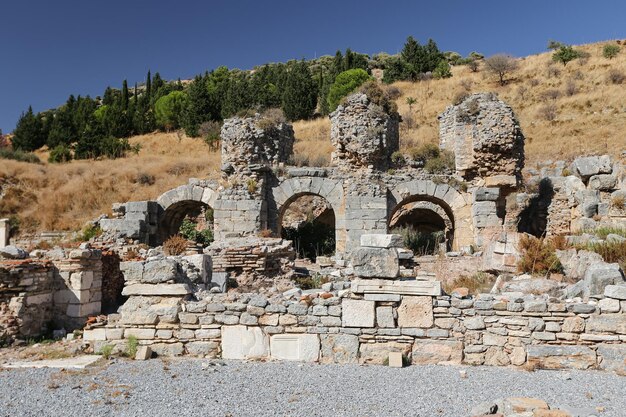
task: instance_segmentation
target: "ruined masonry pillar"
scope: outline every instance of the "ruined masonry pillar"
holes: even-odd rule
[[[3,248],[9,245],[9,219],[0,219],[0,248]]]

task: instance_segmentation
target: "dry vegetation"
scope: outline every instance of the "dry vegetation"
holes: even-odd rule
[[[438,143],[438,114],[464,94],[487,91],[494,92],[512,107],[517,115],[526,138],[526,155],[529,163],[551,159],[569,159],[582,154],[605,153],[617,155],[626,148],[626,136],[622,134],[626,128],[626,48],[622,45],[622,50],[616,58],[610,60],[601,56],[605,42],[577,47],[591,56],[575,60],[564,66],[553,61],[550,52],[519,59],[517,70],[513,72],[504,86],[500,86],[497,77],[488,74],[484,69],[484,64],[480,64],[478,72],[473,72],[466,66],[452,67],[453,78],[415,82],[399,82],[392,85],[402,92],[397,101],[400,113],[404,120],[401,127],[401,147],[403,151],[424,143]],[[301,134],[295,152],[303,152],[311,159],[328,157],[332,149],[328,144],[329,119],[295,123],[296,135]],[[406,104],[409,97],[415,98],[415,104]]]
[[[626,148],[626,80],[626,46],[615,59],[602,58],[602,49],[606,42],[577,47],[589,54],[589,58],[574,60],[565,66],[552,62],[551,52],[519,59],[518,69],[510,76],[506,85],[500,86],[497,78],[488,74],[482,64],[476,73],[466,66],[452,67],[453,77],[448,79],[397,83],[392,86],[401,91],[397,103],[404,120],[401,127],[401,149],[406,152],[417,145],[438,142],[438,114],[464,94],[491,90],[512,106],[518,117],[527,139],[526,152],[529,163],[550,159],[569,159],[582,154],[605,153],[617,155]],[[188,177],[214,177],[218,175],[219,153],[210,150],[202,140],[182,137],[176,134],[155,133],[131,138],[131,144],[142,144],[140,153],[119,160],[77,161],[60,165],[43,164],[38,165],[2,159],[0,165],[0,217],[19,215],[22,230],[77,230],[88,220],[110,211],[111,203],[132,200],[153,199],[166,190],[187,182]],[[296,141],[293,162],[297,165],[328,165],[332,148],[329,139],[330,123],[328,118],[295,122]],[[416,102],[410,106],[406,100],[411,97]],[[46,153],[39,153],[41,160],[47,160]]]
[[[165,191],[187,182],[189,177],[199,177],[216,176],[219,165],[219,154],[211,151],[202,140],[180,137],[176,134],[156,133],[132,138],[130,144],[142,144],[139,154],[116,160],[75,161],[65,164],[45,164],[39,165],[3,160],[0,167],[0,217],[18,214],[22,231],[37,230],[71,230],[80,229],[84,223],[103,213],[110,213],[111,205],[116,202],[153,199]],[[41,153],[41,159],[46,160],[47,156]]]

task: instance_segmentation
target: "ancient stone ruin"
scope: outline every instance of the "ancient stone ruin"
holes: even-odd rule
[[[473,94],[440,115],[440,147],[455,152],[455,169],[433,174],[418,166],[392,167],[391,156],[398,148],[398,115],[360,92],[351,96],[331,115],[331,142],[335,148],[330,167],[289,167],[294,139],[293,128],[281,119],[256,116],[226,120],[222,130],[222,178],[218,181],[195,179],[150,201],[116,204],[113,217],[98,220],[105,233],[95,243],[116,251],[126,259],[110,270],[123,277],[120,306],[113,314],[88,323],[83,335],[96,351],[109,344],[121,351],[131,336],[159,355],[192,355],[233,359],[272,359],[335,363],[387,363],[402,357],[413,363],[459,363],[625,371],[623,359],[626,354],[626,284],[620,265],[604,262],[599,255],[574,249],[557,252],[568,279],[559,281],[507,274],[515,271],[519,257],[518,241],[527,234],[538,236],[567,235],[570,241],[590,241],[596,237],[573,233],[608,225],[625,227],[626,180],[622,164],[605,156],[578,158],[570,164],[552,162],[538,168],[524,168],[524,138],[511,108],[491,94]],[[69,330],[73,318],[83,323],[98,312],[99,293],[110,287],[109,273],[103,275],[97,249],[86,247],[53,261],[44,253],[42,259],[0,263],[0,320],[8,326],[4,338],[25,338],[52,318]],[[334,231],[334,254],[315,260],[325,281],[313,282],[311,290],[300,284],[295,244],[280,237],[288,208],[303,195],[319,199]],[[437,248],[441,259],[481,264],[481,270],[501,273],[492,292],[473,296],[461,289],[445,292],[433,273],[426,271],[392,228],[405,223],[444,236]],[[160,245],[177,232],[184,218],[211,211],[215,241],[205,249],[191,248],[177,256],[166,256]]]

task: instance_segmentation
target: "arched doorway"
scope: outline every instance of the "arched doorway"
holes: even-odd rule
[[[315,262],[317,256],[333,256],[336,249],[336,222],[335,211],[329,202],[322,196],[311,193],[300,193],[289,198],[280,210],[278,220],[278,232],[281,237],[292,241],[299,258],[308,258]]]
[[[184,222],[187,228],[193,227],[199,232],[207,230],[211,230],[211,237],[214,227],[213,210],[209,205],[199,201],[189,200],[184,200],[172,204],[164,211],[159,224],[159,239],[162,243],[172,236],[179,233]]]
[[[442,250],[447,251],[452,248],[454,233],[454,225],[452,212],[444,203],[431,197],[419,196],[413,196],[403,200],[394,207],[389,218],[388,228],[390,232],[403,235],[406,248],[413,250],[418,255],[428,255],[435,254]]]

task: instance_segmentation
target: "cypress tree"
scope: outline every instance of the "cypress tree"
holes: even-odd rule
[[[13,148],[25,151],[33,151],[39,148],[45,144],[46,138],[42,133],[42,123],[40,118],[34,115],[33,111],[30,105],[26,113],[22,113],[13,132],[14,136],[13,137],[12,144]]]
[[[122,109],[127,111],[129,104],[129,94],[127,80],[123,80],[123,82],[121,100]]]
[[[149,99],[151,97],[152,89],[151,87],[152,81],[150,69],[147,74],[146,83],[146,95]]]
[[[197,75],[187,89],[188,99],[185,107],[183,110],[181,119],[181,124],[188,136],[196,137],[200,134],[198,130],[201,123],[208,121],[211,114],[209,93],[206,87],[205,78],[198,76]]]
[[[311,75],[307,64],[303,60],[291,63],[286,80],[283,95],[283,110],[286,117],[290,120],[308,119],[312,116],[317,104],[317,87]]]

